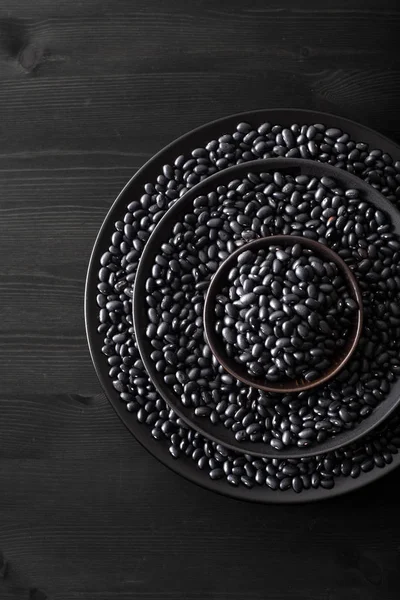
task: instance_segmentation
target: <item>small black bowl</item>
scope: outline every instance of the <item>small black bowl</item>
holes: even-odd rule
[[[147,293],[145,288],[147,279],[162,243],[167,242],[170,237],[174,224],[186,213],[192,210],[194,198],[210,192],[234,179],[244,177],[250,172],[258,173],[276,170],[295,177],[302,174],[319,177],[325,176],[335,179],[343,187],[360,189],[367,200],[376,207],[384,211],[390,216],[395,232],[400,236],[400,213],[389,201],[372,187],[355,176],[345,171],[323,163],[302,159],[277,158],[251,161],[228,168],[209,177],[192,188],[175,202],[160,221],[147,242],[141,257],[135,280],[133,303],[133,313],[136,341],[145,368],[156,389],[169,406],[194,429],[209,439],[237,452],[258,456],[276,458],[299,458],[313,456],[333,451],[352,443],[364,436],[380,424],[400,404],[400,381],[393,386],[389,394],[374,410],[370,416],[365,419],[353,429],[345,431],[320,443],[307,447],[285,449],[279,452],[263,442],[237,442],[233,432],[220,423],[214,425],[207,419],[195,416],[192,408],[186,407],[181,403],[180,399],[164,381],[150,356],[153,349],[146,335],[148,318],[145,300]]]
[[[350,359],[356,349],[362,330],[363,318],[362,295],[356,279],[352,271],[338,255],[328,247],[316,241],[304,237],[289,235],[277,235],[256,239],[242,246],[227,258],[220,266],[214,275],[208,288],[205,300],[203,315],[204,328],[208,344],[220,364],[233,376],[247,385],[267,392],[278,393],[299,393],[324,384],[337,375]],[[255,252],[275,244],[288,246],[298,244],[305,248],[313,250],[315,254],[325,260],[335,263],[347,284],[350,295],[357,304],[356,316],[349,331],[346,343],[330,367],[319,377],[311,382],[300,378],[295,380],[285,379],[275,383],[267,382],[265,378],[250,375],[245,366],[238,363],[232,358],[227,355],[222,337],[215,330],[216,319],[215,307],[217,296],[226,282],[229,271],[234,267],[240,254],[247,250]]]

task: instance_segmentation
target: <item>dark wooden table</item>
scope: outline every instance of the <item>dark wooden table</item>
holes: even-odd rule
[[[400,595],[400,530],[398,472],[359,492],[327,503],[295,507],[252,505],[220,497],[183,480],[157,462],[127,432],[102,393],[89,357],[83,322],[83,288],[88,259],[95,236],[112,201],[125,182],[156,151],[177,136],[202,123],[236,111],[284,106],[323,110],[359,120],[400,141],[400,56],[399,49],[400,9],[395,0],[278,1],[122,0],[2,0],[0,7],[0,97],[1,101],[0,204],[0,485],[0,600],[323,600],[397,600]]]

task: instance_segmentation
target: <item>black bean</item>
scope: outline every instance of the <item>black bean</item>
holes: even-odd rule
[[[309,369],[303,373],[304,379],[307,381],[313,381],[318,378],[320,374],[318,370],[316,369]]]
[[[234,330],[228,327],[226,327],[222,329],[222,335],[226,342],[227,341],[229,343],[234,344],[236,340],[236,336]]]
[[[113,382],[113,386],[117,391],[121,393],[125,391],[125,386],[122,382],[118,380],[114,380]]]
[[[266,482],[267,486],[273,490],[277,490],[279,487],[279,483],[278,479],[274,476],[272,475],[268,475],[266,478]]]
[[[292,481],[292,485],[293,489],[296,493],[300,493],[303,489],[303,483],[302,479],[298,476],[295,476]]]
[[[340,129],[336,128],[330,128],[326,130],[325,134],[329,137],[335,139],[339,138],[342,134],[342,132]]]
[[[110,312],[122,312],[123,308],[123,304],[121,301],[117,300],[112,300],[114,301],[107,302],[106,307],[107,311]]]
[[[214,468],[216,469],[211,470],[209,474],[210,478],[214,480],[218,479],[222,479],[220,478],[224,477],[224,473],[223,469],[219,468]]]
[[[277,439],[272,439],[270,443],[271,447],[272,447],[276,450],[282,450],[284,447],[284,445],[281,440]]]
[[[311,428],[307,428],[300,431],[299,434],[298,433],[300,439],[307,440],[314,439],[316,436],[315,430]]]
[[[310,310],[303,304],[297,303],[299,304],[294,305],[294,309],[297,314],[304,319],[307,319],[310,313]]]
[[[243,306],[248,306],[254,302],[256,298],[256,296],[254,293],[250,292],[251,293],[244,294],[240,299],[240,304]]]
[[[373,469],[374,465],[374,461],[373,458],[367,458],[362,462],[360,466],[362,471],[367,472]]]

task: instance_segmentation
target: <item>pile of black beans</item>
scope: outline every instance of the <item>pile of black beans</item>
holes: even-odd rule
[[[287,128],[269,123],[257,125],[241,122],[232,133],[225,134],[201,147],[196,147],[190,154],[178,156],[173,163],[165,165],[155,181],[144,186],[143,197],[131,200],[126,212],[116,223],[109,247],[102,256],[99,274],[97,303],[99,307],[99,334],[104,337],[103,352],[107,358],[114,387],[129,411],[135,414],[138,422],[148,427],[153,438],[167,445],[172,457],[183,460],[191,459],[197,468],[207,473],[211,479],[223,479],[233,486],[265,485],[274,490],[293,490],[300,492],[314,487],[333,488],[337,477],[356,477],[375,468],[383,468],[391,463],[400,446],[400,423],[398,412],[381,428],[356,445],[321,456],[296,460],[260,459],[232,452],[206,439],[187,426],[159,397],[145,371],[136,346],[131,309],[132,289],[139,260],[145,244],[154,228],[171,204],[197,183],[211,174],[230,166],[250,160],[283,156],[299,156],[324,162],[356,174],[397,204],[400,199],[400,161],[394,162],[391,156],[362,142],[353,141],[348,134],[336,128],[328,128],[321,124],[294,124]],[[381,242],[386,234],[376,232],[383,225],[373,224],[375,230],[359,249],[362,260],[358,266],[365,289],[371,286],[382,298],[376,318],[382,325],[390,309],[392,318],[400,318],[400,311],[396,312],[398,288],[397,276],[387,264],[387,256],[377,257]],[[400,372],[400,366],[385,348],[389,341],[388,324],[383,331],[372,323],[365,328],[367,336],[362,345],[363,352],[356,360],[364,378],[372,358],[378,356],[386,371],[385,378],[372,380],[367,387],[363,380],[356,386],[356,399],[367,393],[364,414],[372,409],[388,392],[390,386]],[[326,398],[321,410],[328,409],[331,421],[340,404],[340,391],[353,376],[347,369],[337,380],[336,398]],[[342,238],[349,240],[350,232],[332,227],[331,240],[339,249]],[[296,400],[305,402],[303,416],[317,406],[318,400],[311,393],[309,401],[304,397]],[[253,238],[247,227],[239,232],[244,241]],[[353,250],[345,247],[342,252],[347,260],[351,260]],[[396,247],[396,240],[388,239],[384,242]],[[246,394],[242,393],[239,403],[246,402]],[[386,283],[379,274],[385,270]],[[268,400],[263,410],[269,413]]]
[[[246,368],[249,374],[272,384],[290,379],[313,381],[322,376],[340,357],[347,340],[347,335],[354,322],[354,316],[358,306],[355,300],[351,298],[344,279],[335,262],[324,260],[310,249],[302,247],[300,243],[282,247],[274,245],[254,252],[248,249],[239,254],[235,265],[227,275],[227,284],[216,298],[215,312],[217,319],[215,325],[216,332],[223,338],[227,355]]]
[[[196,197],[192,208],[173,225],[170,239],[161,245],[146,283],[148,315],[147,335],[153,348],[151,356],[157,370],[185,406],[192,408],[195,416],[206,418],[231,430],[237,442],[265,442],[277,451],[292,446],[301,448],[322,442],[334,435],[353,428],[372,411],[390,390],[390,379],[399,365],[400,319],[396,316],[397,302],[387,302],[390,297],[399,299],[400,283],[400,243],[386,214],[369,204],[356,189],[342,189],[334,179],[276,173],[250,173],[242,179],[235,179],[207,194]],[[287,395],[268,393],[246,386],[225,371],[212,354],[204,336],[203,315],[205,293],[212,277],[224,259],[244,243],[243,233],[256,237],[281,233],[306,237],[332,247],[352,268],[362,290],[365,322],[358,348],[351,360],[337,378],[314,390]],[[332,236],[332,216],[335,220],[336,236]],[[375,260],[367,258],[372,250]],[[292,190],[289,201],[286,189]],[[383,354],[385,360],[381,359],[375,351]]]

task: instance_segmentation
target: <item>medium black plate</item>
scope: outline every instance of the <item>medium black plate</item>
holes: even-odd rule
[[[286,126],[296,123],[315,123],[320,122],[331,127],[339,127],[357,141],[361,141],[390,154],[394,160],[400,160],[400,147],[384,136],[369,128],[350,120],[326,113],[293,109],[272,109],[240,113],[209,123],[187,133],[164,148],[145,164],[131,179],[116,198],[105,219],[96,239],[89,263],[85,291],[85,324],[90,352],[95,369],[102,386],[111,404],[123,422],[142,445],[164,464],[189,480],[213,491],[244,500],[268,503],[298,503],[321,500],[343,494],[359,488],[381,477],[392,470],[400,464],[400,453],[393,456],[393,462],[382,469],[374,469],[354,479],[341,477],[335,478],[335,487],[330,490],[320,487],[316,489],[305,490],[298,494],[291,490],[283,491],[273,491],[266,487],[254,487],[250,489],[243,487],[234,488],[224,480],[212,481],[205,471],[199,470],[190,458],[182,457],[176,460],[170,454],[165,443],[154,440],[151,436],[149,428],[137,422],[136,417],[127,411],[126,406],[120,399],[108,374],[109,367],[106,357],[102,354],[103,336],[97,332],[98,320],[98,308],[96,303],[97,287],[97,276],[100,264],[100,257],[108,248],[114,228],[114,224],[126,211],[126,207],[132,199],[142,194],[143,186],[150,181],[154,181],[161,172],[164,164],[172,163],[178,155],[185,154],[209,141],[235,129],[238,122],[245,121],[256,124],[268,121]]]
[[[191,426],[204,436],[237,452],[273,458],[301,458],[329,452],[352,443],[367,434],[384,420],[400,403],[400,378],[393,384],[389,394],[373,411],[370,415],[353,429],[345,431],[319,444],[312,445],[308,448],[292,448],[279,451],[262,442],[237,442],[233,432],[221,423],[213,425],[209,419],[195,418],[192,408],[185,407],[170,387],[164,383],[162,375],[158,373],[150,356],[153,348],[145,333],[148,322],[145,287],[146,281],[162,244],[171,238],[174,225],[186,214],[193,210],[193,202],[200,195],[206,195],[221,185],[226,185],[234,179],[241,179],[251,172],[259,173],[277,170],[281,172],[295,176],[302,174],[320,178],[324,176],[335,178],[341,188],[358,188],[362,193],[362,198],[389,215],[395,231],[400,237],[400,213],[394,205],[372,187],[354,175],[324,163],[302,159],[291,159],[274,158],[261,160],[249,161],[223,170],[207,178],[186,192],[166,213],[153,231],[142,254],[135,281],[133,304],[133,311],[136,340],[145,368],[157,390],[170,407]]]

